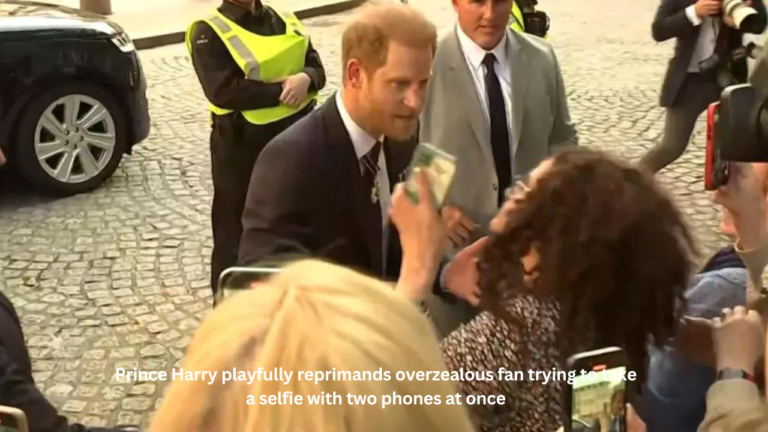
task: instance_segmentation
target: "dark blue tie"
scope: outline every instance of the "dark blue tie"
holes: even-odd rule
[[[488,108],[490,120],[491,142],[495,167],[499,183],[498,188],[498,201],[500,207],[505,199],[505,192],[511,185],[512,177],[511,156],[507,118],[507,114],[500,82],[495,70],[496,57],[492,53],[488,53],[482,62],[485,67],[485,82],[488,99]]]

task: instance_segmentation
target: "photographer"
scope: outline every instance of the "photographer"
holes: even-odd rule
[[[747,82],[747,57],[742,49],[742,36],[746,33],[761,34],[766,28],[766,11],[763,0],[753,0],[745,2],[738,0],[662,0],[652,26],[653,37],[658,43],[673,38],[677,38],[674,56],[670,62],[661,92],[660,105],[667,108],[662,141],[643,157],[641,164],[655,173],[676,160],[686,149],[698,116],[712,103],[719,100],[721,92],[728,85]]]
[[[750,284],[748,294],[748,307],[761,313],[741,307],[723,310],[721,317],[713,319],[713,341],[719,380],[709,389],[707,396],[707,415],[699,428],[699,432],[768,432],[768,407],[761,399],[754,377],[755,367],[760,358],[764,356],[765,321],[768,316],[766,297],[758,295],[763,288],[762,277],[768,258],[768,227],[764,219],[766,202],[762,197],[763,188],[759,177],[750,164],[732,164],[729,183],[718,190],[715,196],[715,202],[722,205],[732,214],[734,227],[739,238],[736,244],[736,249],[746,264],[750,274]]]

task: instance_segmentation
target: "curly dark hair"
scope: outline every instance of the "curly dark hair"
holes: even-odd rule
[[[656,347],[666,343],[674,334],[684,302],[683,295],[697,255],[693,238],[672,200],[657,185],[651,176],[602,152],[577,148],[552,157],[549,169],[513,207],[505,210],[509,216],[501,233],[492,234],[479,262],[480,283],[483,307],[503,319],[513,319],[504,309],[505,299],[519,295],[554,296],[560,306],[558,349],[564,359],[580,346],[595,348],[619,345],[627,354],[630,369],[637,373],[637,383],[642,385],[646,379],[647,344],[650,336]],[[521,260],[533,247],[538,254],[537,276],[531,287],[525,284]]]

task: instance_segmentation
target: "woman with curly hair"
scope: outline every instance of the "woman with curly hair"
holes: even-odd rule
[[[673,337],[692,265],[694,240],[671,199],[658,187],[652,177],[603,153],[581,149],[557,154],[533,171],[528,185],[519,184],[491,224],[491,234],[486,241],[477,267],[483,312],[442,341],[442,351],[449,370],[491,371],[496,374],[496,381],[461,381],[458,386],[464,395],[505,395],[505,405],[470,406],[482,431],[551,432],[561,426],[564,381],[532,380],[527,371],[565,370],[565,360],[574,353],[610,346],[620,346],[627,352],[629,370],[637,372],[639,386],[646,380],[647,341],[661,346]],[[425,234],[416,232],[418,212],[412,212],[407,201],[398,197],[391,214],[403,238]],[[404,277],[416,280],[407,271],[421,266],[407,261],[419,252],[408,253],[409,243],[404,241]],[[514,381],[498,380],[498,370],[523,371],[526,379]]]

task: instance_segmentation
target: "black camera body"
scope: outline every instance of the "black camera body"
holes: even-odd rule
[[[536,10],[536,6],[538,5],[538,0],[516,0],[518,7],[519,7],[523,17],[523,24],[525,29],[525,33],[531,34],[542,38],[546,37],[550,27],[550,18],[545,12]]]
[[[720,100],[710,105],[708,112],[704,183],[706,190],[714,190],[727,183],[730,172],[730,162],[753,163],[768,163],[768,58],[763,52],[754,68],[747,84],[730,85],[723,90]],[[748,48],[748,52],[754,51],[754,47]]]
[[[715,127],[715,142],[720,145],[719,154],[723,160],[739,162],[768,162],[768,57],[764,54],[759,57],[748,83],[730,86],[723,91],[718,112],[718,117]]]
[[[720,155],[723,160],[738,162],[768,162],[768,119],[768,114],[765,110],[765,99],[760,96],[758,90],[750,84],[742,84],[728,87],[724,90],[721,98],[715,139],[721,143]],[[723,138],[718,140],[718,136]]]

